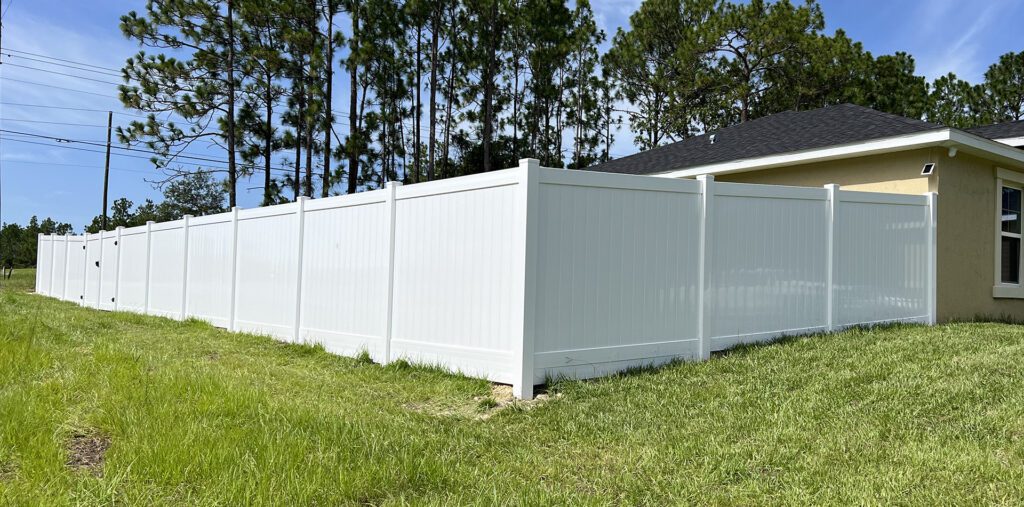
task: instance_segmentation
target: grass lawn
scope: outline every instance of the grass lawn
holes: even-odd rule
[[[401,364],[384,367],[262,337],[224,332],[206,324],[91,310],[28,293],[35,274],[22,270],[0,290],[0,501],[13,504],[423,504],[507,503],[526,504],[805,503],[879,504],[1017,503],[1024,495],[1024,327],[996,324],[956,324],[931,328],[907,326],[853,331],[731,351],[704,363],[681,364],[592,382],[561,382],[545,402],[494,406],[490,383]]]

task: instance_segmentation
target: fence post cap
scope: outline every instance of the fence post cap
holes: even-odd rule
[[[387,181],[385,184],[385,188],[399,187],[404,185],[401,181]]]
[[[519,167],[527,169],[539,168],[540,166],[539,160],[534,158],[524,158],[519,160]]]
[[[699,175],[695,178],[699,181],[714,181],[715,178],[713,174],[701,174],[703,175]]]
[[[152,225],[156,223],[155,221],[150,220],[146,222],[146,225]]]
[[[838,184],[831,183],[829,184],[824,184],[823,188],[831,190],[836,190],[840,189],[840,185]]]

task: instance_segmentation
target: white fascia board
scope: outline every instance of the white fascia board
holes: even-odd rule
[[[672,178],[683,178],[706,174],[724,174],[766,169],[833,160],[917,149],[936,146],[949,147],[960,147],[966,152],[1005,163],[1019,168],[1024,166],[1024,151],[1004,143],[974,135],[955,129],[946,128],[938,130],[816,149],[806,150],[749,159],[744,159],[652,174],[652,176]]]
[[[997,139],[993,139],[993,141],[997,142],[1011,146],[1018,147],[1024,146],[1024,136],[1017,137],[1003,138]]]
[[[724,174],[779,167],[892,152],[935,146],[952,146],[952,129],[949,128],[875,140],[786,153],[761,157],[700,166],[654,174],[652,176],[675,178],[690,177],[705,174]],[[1009,150],[1015,150],[1005,145],[999,145]],[[1024,152],[1020,153],[1024,161]]]
[[[959,130],[951,130],[951,141],[962,148],[965,152],[991,159],[1019,168],[1024,167],[1024,151],[1004,143],[982,137]]]

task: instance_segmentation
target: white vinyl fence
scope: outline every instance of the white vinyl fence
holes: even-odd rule
[[[688,180],[540,168],[535,160],[523,160],[519,168],[409,186],[391,185],[381,190],[160,223],[82,236],[40,236],[36,292],[98,308],[204,320],[227,329],[267,334],[289,342],[320,342],[331,352],[352,356],[364,350],[381,363],[402,359],[433,364],[514,386],[517,395],[528,398],[547,376],[595,377],[637,365],[664,363],[673,359],[707,359],[712,351],[787,335],[824,331],[852,325],[899,321],[933,323],[935,319],[935,194],[916,196],[843,191],[833,184],[819,189],[716,182],[710,177]]]

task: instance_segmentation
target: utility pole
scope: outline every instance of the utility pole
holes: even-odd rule
[[[102,230],[106,230],[108,221],[107,217],[108,211],[108,189],[109,181],[110,159],[112,125],[112,111],[108,111],[108,123],[106,149],[103,189],[103,195]]]

